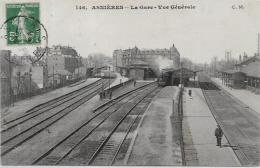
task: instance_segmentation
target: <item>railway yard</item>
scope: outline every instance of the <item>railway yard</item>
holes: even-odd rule
[[[213,166],[259,166],[260,128],[260,114],[233,96],[214,82],[205,73],[199,73],[197,79],[197,87],[185,87],[169,86],[161,87],[156,80],[144,81],[121,80],[117,75],[117,79],[96,78],[85,80],[65,88],[59,93],[54,91],[47,96],[37,96],[16,104],[1,116],[1,161],[3,165],[128,165],[138,165]],[[223,131],[222,147],[216,146],[216,140],[214,133],[217,124]],[[192,94],[187,94],[190,89]]]

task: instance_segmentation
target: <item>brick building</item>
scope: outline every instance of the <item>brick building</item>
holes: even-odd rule
[[[159,57],[167,59],[171,62],[173,62],[173,68],[178,69],[179,67],[180,59],[180,55],[178,51],[174,45],[167,49],[140,49],[136,47],[129,49],[121,50],[123,49],[115,50],[114,49],[113,56],[113,63],[114,69],[124,75],[129,76],[130,72],[130,69],[132,69],[136,66],[138,66],[139,72],[141,67],[141,64],[139,64],[140,60],[144,66],[143,70],[148,72],[148,69],[152,70],[156,73],[155,71],[158,71],[159,65],[157,65],[156,60]],[[136,74],[133,72],[131,72],[131,74]],[[135,65],[135,63],[138,63],[138,65]]]

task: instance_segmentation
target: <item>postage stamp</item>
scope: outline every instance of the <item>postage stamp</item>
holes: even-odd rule
[[[40,32],[41,25],[36,23],[41,21],[40,20],[40,4],[38,3],[20,3],[18,4],[6,4],[6,19],[8,20],[12,20],[11,22],[7,22],[7,43],[8,45],[19,44],[37,44],[41,43],[41,37]]]

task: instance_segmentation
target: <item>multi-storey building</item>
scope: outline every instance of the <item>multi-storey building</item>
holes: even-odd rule
[[[0,70],[1,84],[0,89],[1,101],[1,107],[3,107],[11,104],[11,76],[12,70],[11,63],[7,60],[10,60],[11,56],[11,51],[9,50],[0,50]]]
[[[74,71],[82,66],[81,58],[76,51],[76,50],[71,47],[67,46],[63,46],[57,45],[59,46],[53,46],[53,47],[49,49],[48,56],[46,59],[49,79],[49,82],[52,86],[52,84],[56,85],[57,84],[63,83],[67,80],[71,79],[76,78],[77,74],[78,73]]]
[[[126,76],[130,74],[131,69],[143,69],[139,66],[147,67],[145,68],[153,70],[158,76],[158,72],[160,69],[160,64],[157,60],[158,58],[167,59],[172,64],[172,68],[178,69],[179,67],[180,59],[180,55],[178,51],[174,45],[167,49],[139,49],[136,47],[129,49],[121,50],[114,50],[113,57],[113,64],[115,68],[116,71]]]

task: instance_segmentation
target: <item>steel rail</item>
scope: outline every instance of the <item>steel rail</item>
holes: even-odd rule
[[[77,108],[88,100],[93,97],[97,94],[100,89],[101,88],[98,88],[84,97],[82,98],[78,101],[72,104],[68,106],[72,109],[70,109],[67,111],[65,111],[69,108],[67,106],[65,109],[61,110],[57,113],[53,114],[55,115],[49,117],[44,120],[43,120],[35,125],[32,126],[8,139],[2,142],[1,143],[2,147],[1,152],[1,156],[5,155],[16,147],[20,145],[28,140],[38,134],[45,129],[55,123],[59,120],[64,117],[71,112]],[[29,135],[21,138],[23,139],[19,141],[18,142],[11,146],[8,146],[6,150],[4,144],[9,143],[17,138],[23,134],[29,132]],[[31,134],[30,133],[29,131],[34,128],[36,128],[36,131]],[[49,120],[53,117],[53,121]],[[43,123],[43,127],[40,127],[42,125],[39,125]],[[49,121],[51,122],[46,124],[45,123]],[[38,125],[40,128],[37,128]],[[59,113],[60,115],[60,116],[58,115]],[[86,98],[87,100],[85,100]],[[56,119],[55,117],[56,115]],[[47,125],[44,125],[45,124]]]
[[[6,121],[2,124],[5,125],[6,125],[15,121],[18,119],[25,117],[30,114],[38,111],[42,109],[65,99],[74,94],[82,90],[87,89],[90,87],[94,86],[92,85],[96,85],[103,79],[99,79],[99,80],[88,85],[73,91],[66,94],[53,99],[49,100],[48,101],[37,105],[30,109],[25,112],[27,114],[25,114],[14,119],[8,120],[10,121]]]
[[[36,165],[37,164],[43,159],[46,157],[54,150],[63,143],[70,138],[75,134],[86,127],[89,123],[105,112],[109,108],[104,108],[106,109],[102,109],[98,112],[93,114],[95,114],[95,115],[87,121],[85,122],[79,127],[69,134],[63,139],[57,143],[51,148],[46,152],[32,162],[32,165]],[[99,124],[95,126],[92,130],[89,131],[89,133],[82,137],[79,141],[79,142],[74,145],[73,146],[73,147],[57,161],[56,160],[55,164],[58,164],[68,155],[83,141],[97,128],[109,117],[121,107],[121,106],[119,107],[110,113],[109,113],[101,120]],[[129,98],[129,94],[134,94],[143,88],[138,88],[133,90],[127,94],[126,93],[115,98],[114,99],[113,103],[110,107],[114,105],[116,104],[114,103],[120,103],[122,99]],[[126,104],[127,102],[123,103]]]
[[[16,126],[17,126],[23,123],[40,115],[44,114],[44,113],[54,109],[55,108],[56,108],[63,105],[63,104],[68,102],[82,95],[100,85],[101,84],[99,84],[88,87],[86,90],[82,90],[77,94],[76,94],[71,97],[67,97],[62,100],[58,101],[59,102],[55,102],[51,105],[55,105],[53,106],[49,106],[45,109],[44,109],[45,107],[40,109],[39,111],[35,111],[34,113],[27,113],[25,116],[14,119],[11,126],[8,126],[2,130],[1,129],[1,133],[5,132]],[[106,84],[108,84],[107,82]],[[58,104],[55,104],[56,103]],[[16,123],[13,123],[14,122]]]
[[[151,85],[156,84],[156,82],[152,82],[147,84],[146,84],[139,87],[133,90],[128,91],[120,95],[115,98],[112,99],[107,102],[104,103],[100,105],[94,109],[93,108],[93,112],[95,112],[100,109],[111,103],[112,103],[117,99],[126,95],[137,89],[140,89]],[[110,107],[109,105],[108,109]]]
[[[149,94],[151,93],[147,93],[141,100],[138,100],[137,104],[136,102],[134,106],[129,109],[127,109],[128,111],[118,122],[114,127],[106,138],[101,144],[91,157],[90,159],[87,163],[87,165],[93,164],[92,163],[96,157],[99,152],[100,152],[102,148],[110,138],[119,126],[124,120],[132,111],[148,94]]]
[[[224,125],[222,121],[220,120],[218,115],[217,114],[216,110],[212,104],[209,97],[204,89],[200,86],[202,91],[203,94],[205,98],[207,104],[209,108],[212,112],[213,116],[215,120],[221,127],[224,133],[224,135],[228,138],[226,138],[227,140],[237,157],[240,161],[242,164],[246,165],[250,165],[250,160],[246,155],[241,149],[241,147],[237,144],[233,143],[233,138],[229,136],[228,132],[224,129]],[[207,81],[212,83],[210,79]],[[240,149],[238,150],[237,151],[237,146]],[[206,88],[207,86],[209,90],[209,88],[207,85]],[[200,83],[198,84],[200,85]],[[242,159],[241,157],[242,155]],[[242,160],[243,159],[245,160]]]
[[[82,142],[88,137],[102,124],[107,120],[105,119],[107,119],[113,114],[116,112],[117,112],[117,110],[121,108],[121,106],[119,107],[112,112],[113,113],[107,114],[107,115],[102,121],[87,134],[82,138],[81,139],[78,143],[77,143],[64,155],[56,162],[55,161],[55,165],[57,165],[72,152],[77,146],[81,144],[81,142]],[[135,95],[136,98],[138,95]],[[124,103],[124,104],[128,104],[126,103],[128,102]]]
[[[142,111],[139,111],[137,115],[136,114],[135,118],[129,126],[125,134],[123,139],[121,141],[118,147],[117,146],[116,152],[113,157],[111,161],[108,165],[111,166],[113,165],[116,158],[121,148],[121,147],[123,144],[125,140],[129,134],[132,128],[136,122],[139,116],[141,115]],[[144,98],[144,99],[148,97],[151,93],[149,93],[147,97]]]
[[[51,117],[56,115],[72,105],[73,104],[77,103],[77,101],[79,101],[87,97],[89,93],[94,93],[89,91],[93,91],[90,89],[88,91],[83,93],[84,94],[79,95],[76,97],[74,97],[67,102],[66,102],[60,106],[56,106],[58,110],[57,112],[57,110],[55,111],[56,108],[49,109],[50,112],[46,114],[49,114],[45,116],[43,116],[43,119],[39,118],[37,118],[33,121],[34,123],[29,125],[30,127],[34,127],[32,126],[39,124],[37,123],[41,123],[41,121],[43,121]],[[5,140],[3,140],[5,135],[3,133],[10,134],[10,132],[7,132],[5,130],[2,134],[2,140],[1,144],[4,144]],[[67,103],[66,107],[65,105],[64,107],[65,103]],[[33,118],[34,118],[34,116],[30,117]],[[10,129],[12,128],[10,128],[9,131],[11,131]],[[19,131],[22,132],[24,131]],[[19,126],[21,126],[20,124]],[[78,97],[79,96],[81,97]],[[69,102],[70,101],[72,102]],[[26,127],[25,128],[26,130]],[[28,130],[28,127],[27,128]]]

